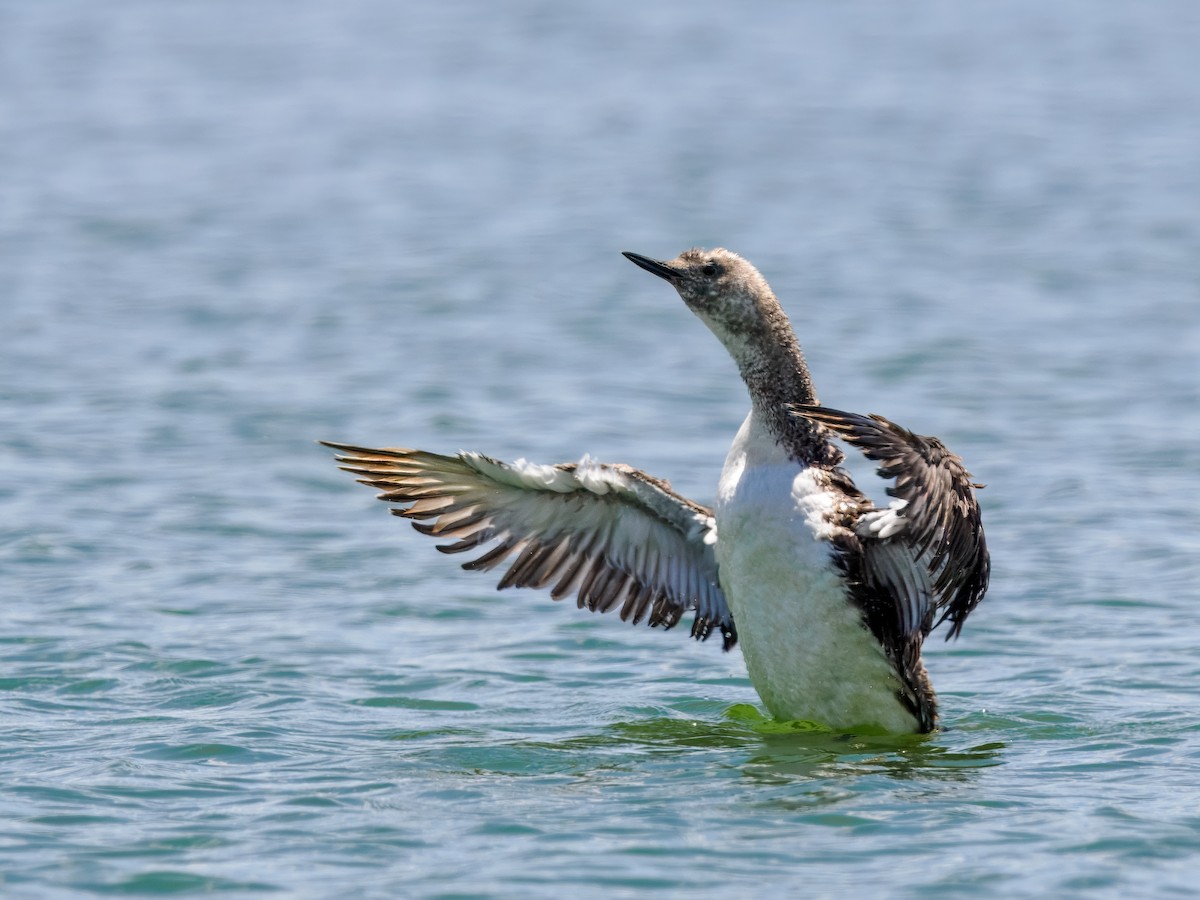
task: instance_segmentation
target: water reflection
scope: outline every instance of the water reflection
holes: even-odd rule
[[[948,742],[945,735],[891,737],[823,734],[766,737],[767,752],[758,753],[741,765],[743,776],[756,782],[774,784],[806,779],[837,780],[883,774],[892,780],[913,781],[965,781],[973,777],[974,770],[1001,765],[1004,742],[992,742],[960,748]]]

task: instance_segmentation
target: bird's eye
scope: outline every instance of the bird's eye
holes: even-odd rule
[[[702,267],[700,272],[707,277],[713,277],[717,275],[719,271],[718,266],[712,262],[707,262]]]

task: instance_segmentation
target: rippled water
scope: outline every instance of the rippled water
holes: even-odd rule
[[[1192,3],[1013,3],[996,6],[789,5],[509,3],[116,3],[0,4],[0,688],[3,711],[0,891],[6,896],[184,893],[398,896],[750,896],[771,888],[809,895],[1191,895],[1200,866],[1198,677],[1200,398],[1200,20]],[[928,649],[947,727],[931,738],[866,738],[764,727],[739,654],[596,617],[465,574],[336,471],[314,438],[483,450],[505,458],[626,460],[706,502],[747,400],[730,362],[669,289],[619,258],[620,249],[667,257],[692,244],[726,244],[762,267],[793,317],[826,403],[885,415],[950,442],[983,482],[994,587],[958,642]]]

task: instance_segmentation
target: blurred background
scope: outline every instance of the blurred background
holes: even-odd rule
[[[1196,584],[1200,569],[1200,8],[1188,2],[938,3],[552,3],[14,2],[0,2],[0,697],[5,713],[0,881],[7,895],[284,891],[290,896],[475,894],[537,896],[572,891],[731,893],[751,885],[834,891],[852,876],[884,893],[1186,890],[1197,859]],[[734,704],[756,702],[738,654],[588,615],[463,573],[336,470],[316,438],[561,461],[591,455],[642,467],[707,503],[747,401],[731,361],[669,288],[621,259],[621,249],[666,259],[693,245],[733,248],[762,269],[794,322],[824,401],[942,436],[988,487],[981,496],[994,558],[993,590],[956,644],[929,647],[949,729],[930,741],[874,745],[820,736],[770,740],[727,717]]]

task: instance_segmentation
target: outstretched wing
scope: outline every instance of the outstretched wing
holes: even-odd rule
[[[696,611],[691,634],[702,641],[719,629],[726,651],[737,642],[733,622],[719,582],[714,552],[716,529],[711,511],[674,493],[666,483],[628,466],[596,463],[586,457],[579,464],[539,465],[520,460],[512,465],[470,451],[448,456],[404,448],[372,449],[321,441],[341,453],[336,460],[364,484],[381,490],[379,500],[406,505],[391,512],[411,520],[419,532],[453,541],[437,546],[442,552],[457,553],[494,545],[462,568],[488,571],[516,554],[497,587],[549,587],[555,601],[574,594],[580,608],[603,612],[619,608],[620,619],[671,628],[689,608]]]
[[[896,481],[886,492],[897,499],[886,509],[869,511],[860,517],[855,528],[861,539],[869,570],[898,598],[901,629],[910,634],[919,629],[926,634],[934,625],[933,616],[941,611],[936,625],[948,618],[952,622],[947,638],[957,636],[969,614],[986,594],[991,566],[975,491],[983,485],[974,484],[960,457],[950,452],[937,438],[914,434],[878,415],[864,416],[818,406],[795,406],[795,412],[828,427],[871,459],[880,462],[879,476]],[[924,567],[924,571],[912,571],[912,562]]]

